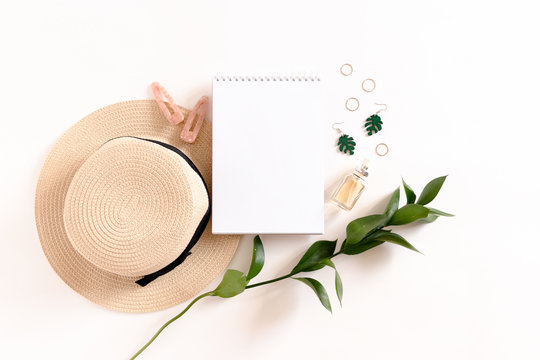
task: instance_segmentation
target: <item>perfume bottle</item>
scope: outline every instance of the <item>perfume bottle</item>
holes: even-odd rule
[[[341,208],[348,211],[352,209],[363,191],[365,187],[365,181],[368,175],[369,160],[365,159],[360,167],[356,167],[353,172],[345,177],[336,189],[332,197],[332,202]]]

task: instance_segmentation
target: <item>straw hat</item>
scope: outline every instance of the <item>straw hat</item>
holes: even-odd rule
[[[230,261],[238,245],[239,235],[211,235],[210,212],[211,165],[211,124],[205,121],[195,142],[190,144],[180,139],[181,126],[172,126],[166,119],[155,100],[143,100],[117,103],[98,110],[81,120],[65,133],[54,146],[45,162],[37,184],[35,210],[37,228],[45,255],[56,272],[70,287],[93,302],[111,309],[128,312],[146,312],[164,309],[182,302],[195,296],[223,271]],[[181,108],[185,117],[190,112]]]

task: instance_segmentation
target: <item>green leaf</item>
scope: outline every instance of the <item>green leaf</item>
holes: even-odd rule
[[[341,278],[336,268],[335,273],[335,281],[336,293],[341,306],[342,306],[343,290],[343,286]]]
[[[407,200],[407,204],[412,204],[414,203],[416,199],[416,195],[414,192],[404,180],[402,177],[402,181],[406,196]]]
[[[265,259],[264,247],[261,240],[258,235],[254,237],[254,243],[253,250],[252,259],[249,271],[247,277],[248,282],[256,276],[257,276],[263,267]]]
[[[451,214],[435,209],[427,207],[425,208],[429,209],[429,213],[427,217],[422,219],[417,220],[417,222],[426,223],[431,223],[438,219],[440,216],[451,217],[456,216],[452,214]]]
[[[399,207],[400,193],[400,188],[398,187],[394,192],[391,197],[387,206],[385,212],[388,218],[391,218],[398,208]]]
[[[318,297],[321,303],[326,309],[332,313],[331,304],[327,293],[323,285],[318,281],[312,278],[292,278],[304,283],[310,287],[315,293]]]
[[[228,269],[225,273],[223,278],[221,282],[214,291],[210,292],[212,296],[218,296],[224,298],[228,298],[233,297],[243,292],[248,282],[246,276],[241,272],[237,270]]]
[[[402,225],[410,223],[420,219],[426,218],[429,213],[429,209],[421,205],[417,204],[408,204],[397,210],[387,225]]]
[[[369,137],[370,136],[382,130],[382,126],[383,122],[378,114],[372,114],[367,120],[366,118],[365,127]]]
[[[335,272],[335,282],[336,294],[340,303],[340,306],[342,306],[343,290],[343,286],[341,278],[334,263],[329,259],[326,259],[322,262],[326,265],[333,268]]]
[[[353,155],[356,144],[353,137],[349,136],[350,135],[343,134],[343,135],[339,137],[337,145],[338,145],[340,151],[344,153],[345,154],[349,151],[349,155]]]
[[[383,243],[385,242],[381,241],[371,241],[365,240],[355,244],[349,245],[344,244],[341,249],[341,253],[348,255],[356,255],[366,251]]]
[[[431,223],[438,219],[439,217],[440,216],[430,213],[429,213],[427,217],[422,219],[417,220],[417,222],[422,223]]]
[[[427,207],[430,211],[430,214],[434,214],[440,216],[451,217],[455,216],[455,215],[444,212],[433,208]]]
[[[386,215],[370,215],[365,217],[359,218],[349,223],[346,229],[347,237],[345,241],[345,246],[355,244],[359,242],[368,234],[374,230],[382,227],[386,225],[387,219]]]
[[[321,240],[312,244],[300,260],[298,264],[294,267],[291,273],[294,274],[305,271],[312,271],[320,269],[325,266],[321,261],[328,258],[333,255],[336,246],[337,240],[333,241]]]
[[[417,249],[402,237],[398,234],[388,231],[383,230],[379,230],[368,237],[367,239],[370,240],[382,241],[391,243],[402,246],[406,248],[421,253]]]
[[[440,190],[447,176],[443,176],[434,179],[427,184],[423,190],[416,203],[421,205],[425,205],[429,203],[436,197]]]

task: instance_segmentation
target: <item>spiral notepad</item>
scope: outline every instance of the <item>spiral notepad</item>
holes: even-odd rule
[[[324,230],[324,193],[322,135],[324,108],[321,79],[315,76],[273,76],[263,77],[241,76],[215,77],[213,84],[213,150],[212,231],[216,234],[321,234]]]

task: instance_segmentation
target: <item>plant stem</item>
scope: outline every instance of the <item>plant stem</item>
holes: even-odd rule
[[[246,289],[252,288],[268,284],[272,283],[289,278],[297,274],[290,273],[277,278],[253,284],[246,286]],[[341,251],[339,251],[335,253],[329,258],[332,258],[341,254]]]
[[[166,327],[179,318],[186,312],[191,308],[194,303],[205,297],[210,296],[214,293],[208,292],[197,297],[180,313],[165,323],[154,335],[134,356],[129,359],[133,360],[139,356],[157,337]],[[280,281],[291,277],[297,274],[294,273],[290,273],[285,275],[269,280],[245,286],[245,289],[248,289],[272,283]],[[330,257],[332,258],[342,253],[339,251]]]
[[[289,274],[273,279],[257,283],[249,285],[246,286],[246,289],[257,287],[263,285],[269,284],[275,282],[288,278],[294,275],[295,274],[290,273]]]
[[[193,300],[191,302],[183,311],[165,323],[154,335],[134,356],[129,359],[132,360],[136,358],[149,346],[166,327],[179,318],[191,308],[194,304],[195,303],[205,297],[212,295],[212,292],[208,292],[200,295]]]

